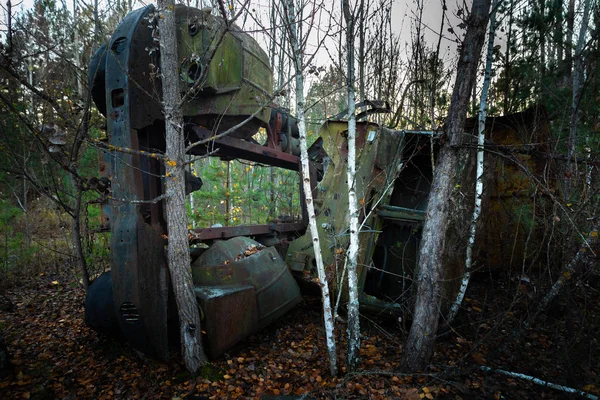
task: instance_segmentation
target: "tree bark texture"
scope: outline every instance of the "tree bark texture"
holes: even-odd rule
[[[283,4],[286,9],[292,54],[296,76],[296,111],[298,123],[301,154],[303,188],[311,235],[313,239],[313,244],[316,266],[321,289],[323,305],[323,314],[330,370],[332,376],[337,375],[337,357],[334,333],[334,327],[328,283],[324,267],[317,225],[310,180],[309,163],[306,138],[307,134],[304,107],[304,87],[302,51],[299,37],[294,5],[294,0],[283,0]]]
[[[417,295],[413,321],[403,355],[402,368],[407,371],[423,370],[428,364],[433,352],[440,313],[441,295],[444,276],[444,262],[443,257],[446,240],[446,234],[451,216],[451,198],[460,166],[457,147],[460,145],[469,103],[469,97],[476,80],[477,66],[485,36],[491,0],[473,0],[472,9],[467,21],[467,30],[460,52],[456,80],[445,128],[446,143],[441,148],[438,164],[434,173],[427,214],[421,238]]]
[[[165,169],[166,201],[165,206],[169,240],[168,241],[167,259],[178,311],[182,352],[186,368],[193,373],[207,361],[202,348],[200,316],[193,286],[190,262],[186,209],[185,204],[185,149],[183,133],[183,117],[181,108],[178,106],[181,100],[179,86],[179,63],[177,57],[176,25],[173,0],[161,0],[158,5],[160,10],[159,22],[160,42],[160,57],[166,137],[166,158]]]
[[[491,70],[492,66],[495,34],[496,11],[498,0],[493,0],[492,5],[492,13],[490,17],[490,22],[485,74],[484,82],[480,99],[480,107],[478,121],[478,142],[476,166],[476,180],[474,206],[473,212],[469,229],[469,239],[467,244],[464,273],[459,291],[447,317],[447,323],[450,324],[456,316],[461,305],[469,283],[470,279],[473,260],[473,251],[477,230],[477,225],[481,212],[483,192],[484,154],[486,112],[488,93],[491,81]]]
[[[346,260],[348,272],[348,320],[347,333],[348,337],[347,354],[347,367],[349,372],[353,372],[358,367],[360,344],[360,331],[358,286],[357,265],[359,245],[358,236],[358,206],[355,177],[356,171],[356,127],[354,83],[355,79],[354,60],[354,31],[355,21],[350,9],[349,0],[342,0],[343,11],[346,22],[347,66],[346,86],[347,90],[348,122],[348,145],[347,176],[349,192],[349,223],[350,241]],[[362,10],[359,10],[359,15],[362,15]]]

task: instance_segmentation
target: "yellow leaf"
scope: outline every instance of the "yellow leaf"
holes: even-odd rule
[[[427,387],[423,387],[422,390],[424,393],[430,393],[430,389]]]
[[[600,390],[592,384],[588,384],[582,388],[582,390],[589,393],[600,394]]]
[[[593,231],[589,233],[590,237],[596,237],[598,236],[598,232],[597,231]]]
[[[472,306],[472,309],[477,312],[481,312],[482,310],[481,308],[474,306]]]
[[[53,281],[52,282],[53,285],[58,285],[59,283],[59,282],[55,280]]]
[[[568,271],[567,271],[563,273],[563,276],[567,279],[569,279],[571,277],[571,273]]]

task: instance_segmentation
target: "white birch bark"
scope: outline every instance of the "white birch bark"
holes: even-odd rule
[[[309,227],[312,238],[317,271],[321,289],[323,305],[323,314],[331,376],[337,375],[337,359],[334,329],[329,289],[323,262],[311,188],[306,136],[307,136],[306,123],[304,109],[304,97],[303,54],[298,36],[297,25],[294,4],[294,0],[282,0],[287,12],[288,26],[296,77],[296,111],[298,123],[301,154],[303,188],[309,221]]]
[[[449,324],[453,321],[457,314],[464,298],[470,279],[472,267],[472,255],[477,229],[477,223],[480,217],[483,192],[484,150],[486,112],[487,104],[487,100],[491,79],[491,69],[493,60],[493,56],[495,33],[496,11],[498,0],[493,0],[492,5],[492,12],[490,17],[489,38],[487,51],[485,76],[480,101],[480,108],[478,118],[478,140],[476,170],[476,181],[474,207],[470,225],[469,237],[466,250],[465,267],[464,272],[459,291],[447,317],[447,323]]]
[[[167,259],[178,310],[182,353],[186,368],[193,373],[207,361],[201,343],[201,321],[193,286],[190,262],[187,222],[187,214],[185,206],[185,148],[183,132],[183,115],[179,104],[181,100],[179,85],[176,28],[174,0],[159,0],[158,4],[160,11],[159,23],[160,41],[160,64],[163,93],[163,102],[165,118],[166,140],[166,161],[165,165],[166,175],[165,183],[166,189],[166,200],[165,207],[168,230],[168,240]]]
[[[348,272],[348,318],[347,333],[348,337],[347,358],[347,367],[349,372],[353,372],[358,367],[360,344],[360,331],[359,310],[357,264],[359,246],[358,239],[358,207],[355,178],[356,168],[356,125],[354,80],[354,19],[350,10],[349,0],[341,0],[345,19],[347,24],[346,31],[347,57],[347,75],[346,79],[348,114],[348,145],[347,176],[349,205],[350,241],[346,260]]]

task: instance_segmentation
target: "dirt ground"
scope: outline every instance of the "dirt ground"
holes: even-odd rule
[[[483,370],[482,366],[530,375],[545,381],[598,395],[600,386],[600,298],[598,285],[587,282],[574,283],[538,322],[532,329],[524,329],[523,320],[536,304],[530,291],[506,278],[483,278],[473,282],[454,328],[439,336],[432,364],[422,374],[406,375],[399,373],[402,344],[406,335],[397,322],[373,320],[371,316],[362,320],[361,364],[357,373],[329,377],[318,299],[306,297],[303,303],[277,323],[249,338],[194,377],[184,370],[177,348],[168,362],[160,362],[140,356],[124,342],[99,335],[84,325],[84,290],[71,278],[75,274],[65,271],[57,275],[42,275],[21,285],[6,290],[4,295],[13,308],[0,312],[0,325],[15,368],[0,381],[0,398],[31,399],[155,399],[206,399],[300,398],[315,399],[495,399],[584,398],[581,394],[570,394],[521,379]],[[338,325],[339,355],[344,354],[344,325]]]

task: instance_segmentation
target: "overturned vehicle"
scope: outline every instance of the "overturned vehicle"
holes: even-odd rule
[[[98,331],[123,334],[135,349],[165,360],[169,355],[170,342],[177,341],[177,314],[165,256],[167,229],[161,202],[151,202],[163,193],[164,166],[152,155],[165,151],[165,130],[160,98],[161,86],[155,66],[159,64],[152,33],[156,18],[154,6],[150,5],[126,15],[107,45],[99,49],[92,60],[89,79],[95,104],[107,121],[107,143],[100,167],[104,179],[110,181],[110,193],[103,208],[105,229],[110,232],[111,268],[91,284],[86,302],[86,323]],[[181,89],[189,99],[184,105],[186,144],[203,143],[191,148],[190,155],[208,155],[225,159],[239,159],[299,172],[301,168],[296,120],[271,103],[272,73],[267,56],[253,38],[206,10],[175,6],[178,31]],[[248,335],[270,324],[302,301],[298,282],[315,281],[316,274],[312,241],[308,232],[306,211],[301,218],[253,225],[203,227],[189,230],[194,288],[202,318],[205,348],[211,357],[217,357]],[[357,155],[356,190],[360,200],[359,292],[362,309],[389,315],[402,313],[398,300],[409,290],[414,272],[431,182],[432,132],[396,131],[365,121],[357,122]],[[311,181],[323,256],[334,291],[345,292],[342,276],[348,240],[347,121],[328,120],[321,126],[317,140],[309,150]],[[202,184],[201,179],[189,176],[187,191],[197,190]],[[261,127],[266,131],[266,142],[260,145],[253,137]],[[370,103],[374,111],[381,111],[381,104]],[[230,135],[218,134],[235,127]],[[120,153],[117,148],[134,150]]]

